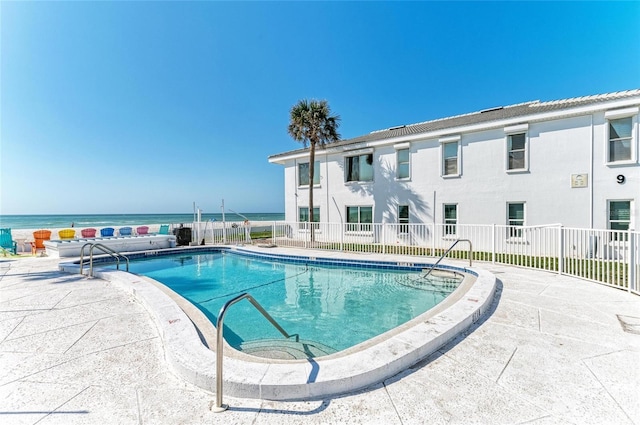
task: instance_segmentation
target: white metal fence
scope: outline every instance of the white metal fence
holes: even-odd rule
[[[244,223],[207,222],[192,224],[194,242],[210,244],[269,243],[284,247],[307,248],[357,252],[439,257],[459,239],[469,240],[473,248],[473,260],[490,262],[545,270],[592,280],[640,295],[640,232],[566,228],[559,224],[536,226],[417,224],[362,224],[275,222],[270,225],[256,228]],[[448,258],[469,259],[469,244],[457,244],[447,256]]]

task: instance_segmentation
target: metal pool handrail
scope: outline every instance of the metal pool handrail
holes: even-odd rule
[[[129,258],[125,255],[113,250],[102,244],[89,242],[83,245],[81,249],[80,258],[80,274],[82,274],[84,262],[84,251],[86,246],[91,246],[89,253],[89,257],[90,267],[88,276],[93,277],[93,251],[96,247],[101,250],[105,253],[116,259],[117,270],[119,270],[120,261],[120,257],[123,257],[126,261],[126,271],[129,272]]]
[[[223,366],[223,323],[225,314],[230,306],[244,299],[248,299],[255,308],[279,331],[287,338],[295,336],[298,343],[299,335],[295,334],[289,335],[264,308],[248,293],[244,293],[226,302],[222,307],[219,313],[216,324],[217,332],[216,359],[216,406],[212,408],[212,411],[217,413],[225,411],[229,406],[222,403],[223,391],[222,376]]]
[[[427,277],[433,270],[448,254],[458,242],[464,241],[469,243],[469,267],[473,266],[472,265],[472,261],[473,253],[472,244],[471,240],[467,239],[457,239],[447,250],[436,262],[436,263],[431,266],[428,271],[423,277]]]

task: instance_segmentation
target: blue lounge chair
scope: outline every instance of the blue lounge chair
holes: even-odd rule
[[[108,227],[106,228],[102,228],[100,231],[101,236],[104,237],[109,237],[114,235],[114,228]]]
[[[122,236],[131,236],[132,234],[132,228],[130,227],[121,227],[119,230],[119,235]]]
[[[14,254],[17,254],[17,242],[13,241],[11,234],[11,228],[2,228],[0,231],[0,247],[4,249],[8,250]]]
[[[169,225],[161,225],[159,230],[158,234],[164,235],[168,235],[169,233]]]

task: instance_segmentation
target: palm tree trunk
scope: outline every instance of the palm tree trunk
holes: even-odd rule
[[[315,157],[315,142],[310,140],[310,152],[309,175],[309,214],[308,216],[311,240],[312,245],[315,241],[315,235],[313,221],[313,194],[314,184],[313,177],[314,179]]]

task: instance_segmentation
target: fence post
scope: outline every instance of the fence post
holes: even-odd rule
[[[386,254],[386,223],[381,223],[379,228],[382,233],[381,237],[382,247],[382,253],[385,254]]]
[[[493,223],[491,229],[491,250],[492,264],[496,264],[496,245],[495,247],[496,240],[495,235],[496,231],[496,227],[495,223]]]
[[[564,248],[564,234],[563,227],[561,224],[558,228],[558,233],[559,231],[558,238],[558,274],[561,275],[563,274],[563,270]]]
[[[629,251],[628,268],[629,272],[628,277],[629,281],[628,284],[628,292],[631,292],[632,290],[637,291],[636,282],[636,245],[636,235],[631,228],[629,230],[629,238],[628,236],[629,244]]]
[[[431,247],[432,245],[431,252],[431,256],[436,256],[435,252],[436,238],[436,233],[435,235],[436,229],[434,224],[429,224],[429,225],[431,228]]]

